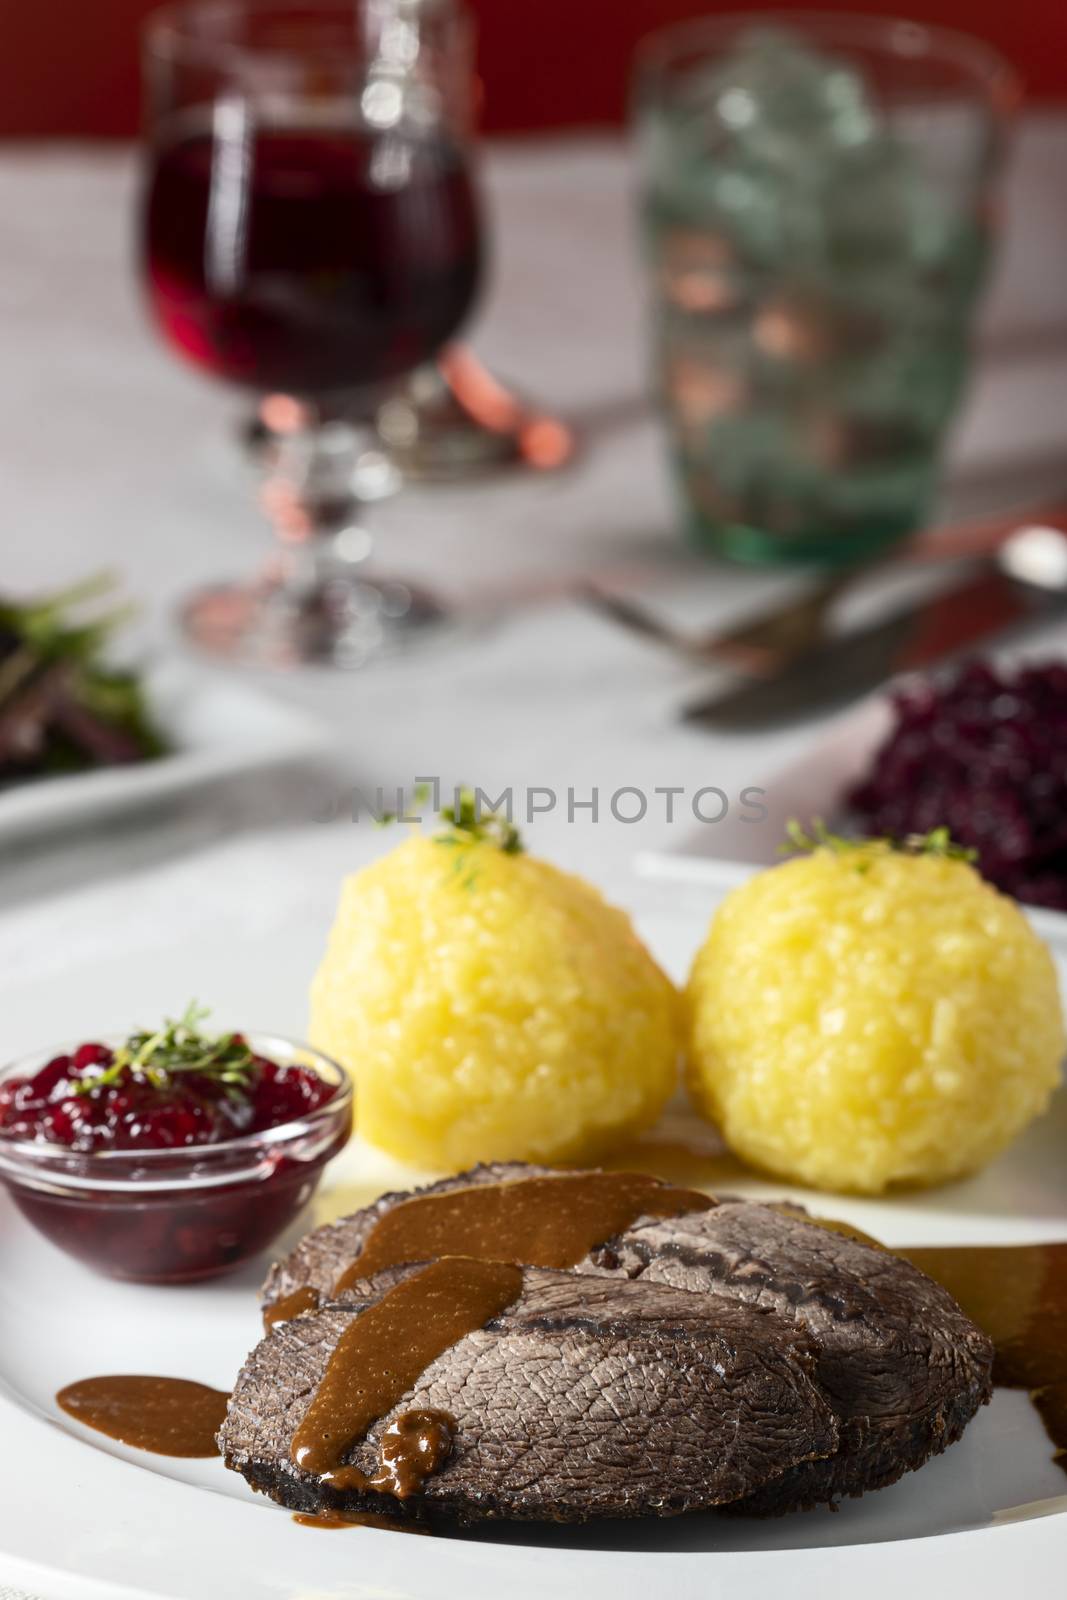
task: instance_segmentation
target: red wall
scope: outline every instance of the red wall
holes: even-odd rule
[[[486,87],[485,126],[492,131],[518,131],[563,125],[615,123],[623,116],[628,65],[636,40],[663,23],[715,9],[700,0],[470,0],[481,25],[481,70]],[[129,136],[137,124],[136,34],[139,20],[152,6],[152,0],[0,0],[0,136]],[[899,9],[922,20],[952,25],[981,35],[997,45],[1022,71],[1033,98],[1067,98],[1067,0],[902,0]],[[893,0],[852,0],[842,6],[823,0],[823,9],[893,11]],[[742,9],[746,0],[735,0],[724,9]]]

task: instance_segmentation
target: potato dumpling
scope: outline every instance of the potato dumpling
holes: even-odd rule
[[[356,1080],[356,1121],[361,1135],[394,1155],[430,1169],[459,1169],[479,1160],[589,1158],[654,1122],[676,1084],[681,1037],[680,996],[637,937],[626,914],[609,906],[591,885],[528,856],[499,848],[497,841],[446,834],[442,837],[415,836],[346,881],[326,953],[312,986],[310,1038],[347,1066]]]
[[[997,1155],[1049,1102],[1066,1041],[1053,959],[1016,904],[989,887],[966,862],[944,853],[908,853],[874,842],[853,847],[824,847],[752,878],[725,898],[694,964],[688,986],[690,1092],[698,1108],[718,1123],[730,1146],[758,1167],[817,1187],[874,1194],[893,1184],[933,1184],[972,1172]]]

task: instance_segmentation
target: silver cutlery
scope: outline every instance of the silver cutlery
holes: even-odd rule
[[[869,625],[825,637],[788,661],[788,669],[766,678],[733,685],[687,707],[682,718],[692,724],[727,731],[755,730],[824,711],[859,697],[898,674],[926,668],[1013,629],[1030,625],[1067,611],[1067,515],[1060,513],[1056,521],[1023,522],[995,550],[979,559],[965,580],[924,600],[895,611]]]

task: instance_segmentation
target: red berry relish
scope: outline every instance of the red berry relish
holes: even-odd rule
[[[0,1138],[60,1145],[80,1153],[168,1149],[214,1144],[290,1123],[318,1109],[336,1093],[336,1087],[301,1065],[282,1065],[253,1052],[240,1033],[208,1038],[198,1031],[203,1014],[191,1007],[179,1022],[169,1022],[155,1034],[136,1033],[117,1049],[86,1042],[71,1054],[57,1055],[31,1077],[14,1077],[0,1084]]]
[[[870,762],[866,776],[845,799],[866,833],[901,837],[947,826],[954,840],[977,851],[979,869],[988,881],[1023,902],[1067,911],[1067,665],[1060,661],[1030,662],[1009,670],[975,660],[947,674],[905,679],[894,695],[895,726]]]

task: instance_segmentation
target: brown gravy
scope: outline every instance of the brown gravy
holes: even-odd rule
[[[452,1421],[441,1413],[421,1413],[418,1425],[398,1429],[373,1478],[343,1461],[348,1450],[397,1404],[437,1356],[499,1314],[520,1295],[523,1283],[522,1269],[509,1263],[446,1255],[401,1281],[351,1322],[338,1341],[310,1405],[292,1439],[292,1462],[338,1489],[370,1489],[397,1495],[411,1494],[446,1457],[452,1441]]]
[[[451,1451],[456,1429],[455,1419],[444,1411],[427,1408],[408,1411],[395,1418],[382,1433],[379,1448],[379,1471],[371,1481],[372,1486],[404,1500],[419,1489],[425,1479],[443,1465]]]
[[[144,1375],[117,1375],[91,1378],[70,1384],[58,1392],[56,1402],[68,1415],[116,1440],[140,1449],[174,1457],[208,1457],[218,1455],[216,1435],[225,1417],[229,1395],[190,1380]]]
[[[361,1526],[369,1526],[402,1533],[427,1534],[430,1530],[422,1524],[404,1521],[375,1512],[354,1512],[344,1515],[331,1512],[315,1513],[294,1513],[292,1520],[301,1526],[329,1530],[335,1530]]]
[[[994,1383],[1001,1387],[1028,1389],[1056,1448],[1056,1458],[1067,1470],[1067,1242],[1022,1246],[928,1247],[898,1252],[949,1290],[965,1311],[990,1337],[995,1345]]]
[[[360,1279],[390,1266],[453,1255],[561,1269],[573,1266],[595,1247],[631,1225],[641,1215],[662,1217],[709,1209],[715,1202],[705,1194],[665,1185],[646,1175],[630,1173],[575,1173],[472,1186],[433,1194],[416,1195],[384,1212],[367,1236],[361,1252],[340,1277],[334,1289],[338,1294]]]
[[[263,1326],[268,1330],[277,1325],[290,1320],[306,1311],[318,1309],[320,1302],[318,1293],[312,1286],[301,1286],[288,1295],[281,1298],[263,1310]]]

